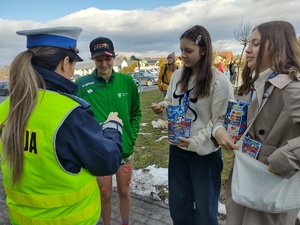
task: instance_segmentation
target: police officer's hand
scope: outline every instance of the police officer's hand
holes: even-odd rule
[[[122,118],[121,120],[118,116],[118,112],[111,112],[108,117],[106,121],[107,122],[111,120],[117,121],[118,122],[123,126]]]

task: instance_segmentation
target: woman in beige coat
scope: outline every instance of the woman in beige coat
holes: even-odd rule
[[[272,21],[258,25],[252,32],[249,44],[246,50],[246,64],[242,76],[243,83],[239,89],[238,93],[239,97],[245,100],[251,101],[248,110],[248,125],[253,122],[247,136],[261,143],[262,145],[258,156],[258,160],[268,165],[269,171],[285,178],[289,178],[300,170],[300,73],[300,50],[294,28],[290,23],[283,21]],[[294,225],[296,220],[299,209],[286,212],[287,213],[271,213],[260,211],[245,207],[234,202],[231,193],[231,175],[228,184],[227,199],[226,197],[227,225]],[[216,130],[215,137],[218,143],[224,148],[230,150],[237,149],[237,147],[233,142],[228,133],[218,123],[214,125]],[[270,85],[274,85],[274,89],[259,113],[259,110],[264,92]]]

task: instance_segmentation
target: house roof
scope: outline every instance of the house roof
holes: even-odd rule
[[[228,63],[233,59],[233,55],[232,51],[225,51],[223,52],[218,52],[218,55],[225,59],[225,62]]]
[[[121,66],[123,61],[123,59],[121,58],[115,58],[114,62],[114,66]]]
[[[158,61],[158,59],[147,59],[148,64],[151,65],[155,65]]]
[[[94,61],[89,62],[85,62],[85,61],[83,62],[77,62],[75,66],[75,69],[85,69],[94,68],[95,66],[95,65]],[[114,65],[112,66],[121,66],[122,62],[123,62],[123,59],[121,58],[115,58]]]
[[[90,61],[92,62],[78,62],[75,64],[75,68],[76,70],[83,69],[87,69],[94,68],[95,66],[95,65],[94,61]]]

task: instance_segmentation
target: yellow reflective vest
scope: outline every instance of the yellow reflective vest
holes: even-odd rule
[[[75,174],[65,171],[57,159],[55,148],[55,141],[57,132],[60,126],[71,111],[80,106],[80,104],[70,98],[55,92],[39,90],[38,102],[28,122],[24,136],[24,166],[23,175],[20,183],[13,186],[11,184],[11,176],[9,172],[5,157],[2,153],[2,143],[0,138],[0,150],[2,157],[1,163],[3,176],[3,183],[7,197],[6,201],[8,207],[10,218],[12,224],[33,225],[68,225],[76,225],[96,224],[100,215],[100,198],[99,189],[96,181],[96,177],[91,175],[86,169],[82,168],[80,172]],[[9,97],[0,106],[0,124],[4,121],[7,116],[9,109]]]

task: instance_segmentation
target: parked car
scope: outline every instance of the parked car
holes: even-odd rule
[[[133,79],[137,87],[139,86],[139,81],[133,77],[134,73],[127,73],[127,75],[131,76]]]
[[[0,84],[0,96],[8,96],[9,94],[9,86],[8,81],[1,81]]]
[[[138,80],[133,78],[133,79],[136,84],[136,86],[139,86],[139,81]]]
[[[145,72],[135,72],[133,76],[133,78],[141,82],[141,85],[146,85],[148,86],[157,85],[158,81],[158,76],[152,75]]]

